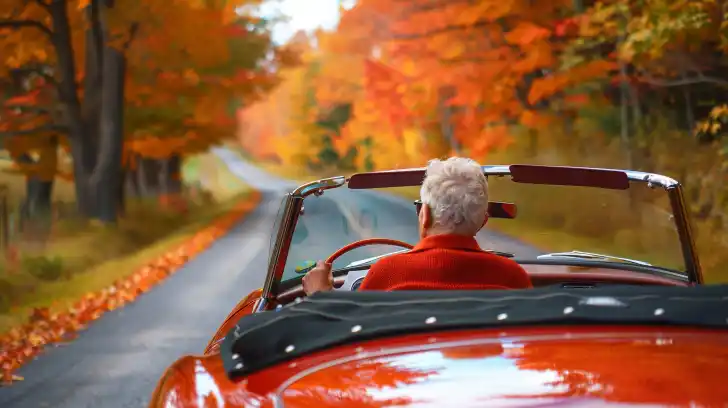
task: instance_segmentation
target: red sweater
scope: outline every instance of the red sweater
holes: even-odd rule
[[[510,259],[482,251],[474,237],[459,235],[435,235],[423,239],[410,251],[389,256],[378,261],[372,265],[359,290],[432,290],[451,289],[457,290],[480,289],[512,289],[531,288],[532,284],[526,271],[517,263]]]

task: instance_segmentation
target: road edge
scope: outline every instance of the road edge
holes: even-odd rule
[[[199,230],[188,240],[158,257],[139,269],[105,289],[94,293],[89,293],[65,311],[53,313],[47,309],[39,310],[29,317],[28,322],[12,329],[0,339],[0,386],[24,379],[12,373],[43,352],[46,346],[70,341],[90,323],[98,319],[106,313],[120,308],[137,300],[139,296],[160,284],[183,267],[189,261],[204,251],[253,211],[260,203],[262,196],[261,191],[251,188],[250,192],[233,209],[219,217],[209,225]]]

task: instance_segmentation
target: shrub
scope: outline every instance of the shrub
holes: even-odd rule
[[[54,281],[66,276],[63,259],[58,256],[51,257],[41,256],[25,256],[22,260],[22,268],[28,273],[38,279],[45,281]]]
[[[14,287],[11,282],[5,279],[0,278],[0,313],[5,313],[10,309]]]

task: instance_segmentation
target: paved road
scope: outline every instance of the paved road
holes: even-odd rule
[[[283,193],[296,185],[270,175],[243,161],[230,151],[216,150],[217,154],[228,163],[231,170],[263,193],[262,204],[240,224],[161,285],[124,308],[109,313],[93,324],[71,343],[52,348],[18,371],[26,380],[0,389],[0,407],[7,408],[102,408],[145,407],[160,375],[169,364],[185,353],[200,353],[219,323],[242,297],[262,284],[268,259],[271,234]],[[336,191],[308,200],[303,220],[309,235],[326,225],[328,230],[296,248],[291,258],[302,259],[324,253],[363,236],[385,236],[416,242],[416,221],[411,203],[407,200],[369,192]],[[483,244],[494,243],[501,249],[510,248],[524,254],[534,250],[501,235],[489,234],[479,238]],[[361,214],[375,214],[376,220],[361,221]],[[298,232],[297,239],[303,239],[303,232]]]

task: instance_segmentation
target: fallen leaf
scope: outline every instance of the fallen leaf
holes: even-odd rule
[[[0,337],[0,383],[10,384],[14,381],[22,381],[23,377],[12,374],[22,365],[39,355],[46,345],[64,344],[76,337],[78,332],[86,328],[87,323],[99,318],[108,311],[117,309],[128,303],[133,302],[139,295],[148,291],[178,270],[188,261],[203,251],[258,205],[261,195],[257,191],[251,193],[248,199],[243,201],[230,212],[221,216],[206,227],[194,234],[188,241],[169,251],[123,279],[118,280],[111,286],[94,293],[88,293],[71,306],[54,313],[48,308],[35,308],[24,325],[13,328]]]

